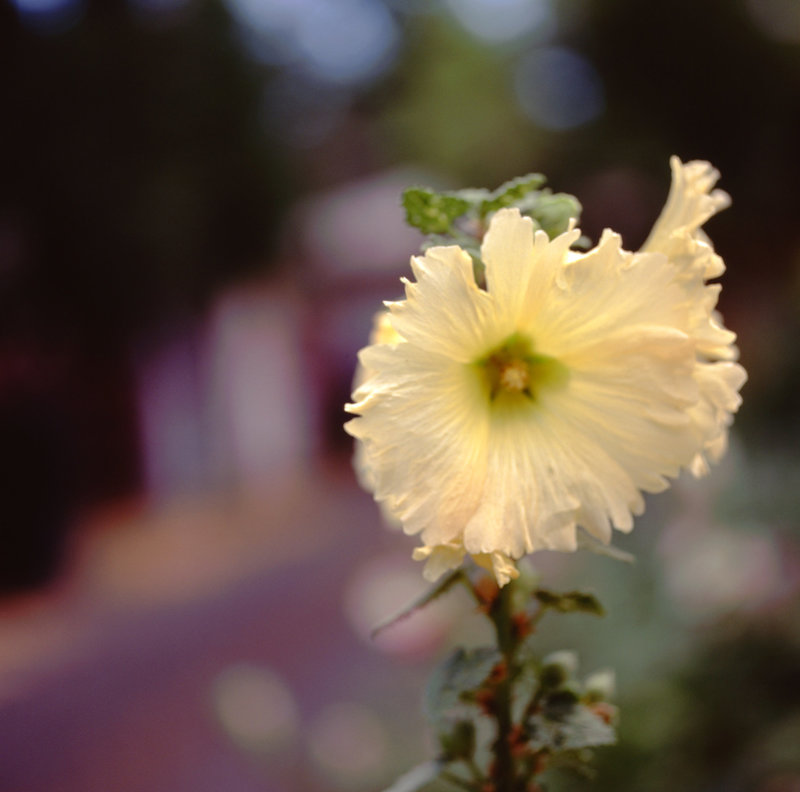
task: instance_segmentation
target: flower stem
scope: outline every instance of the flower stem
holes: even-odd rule
[[[496,792],[514,792],[515,784],[515,764],[511,749],[512,716],[511,705],[511,687],[515,669],[514,658],[516,647],[516,640],[512,618],[511,591],[512,582],[501,589],[490,610],[489,615],[494,625],[499,648],[504,658],[505,672],[496,689],[494,707],[494,714],[497,724],[497,734],[493,746],[494,762],[492,774],[495,785]]]

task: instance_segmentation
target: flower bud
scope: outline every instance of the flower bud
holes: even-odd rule
[[[577,653],[567,650],[552,653],[544,658],[540,676],[541,685],[548,689],[555,689],[561,687],[576,673],[578,666],[578,658]]]
[[[602,669],[588,676],[584,681],[584,698],[590,702],[603,701],[608,701],[614,697],[615,693],[615,672],[611,669]]]

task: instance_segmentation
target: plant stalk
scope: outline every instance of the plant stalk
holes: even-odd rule
[[[494,716],[497,723],[497,734],[493,746],[494,762],[492,776],[495,783],[496,792],[514,792],[516,772],[515,763],[511,750],[510,738],[512,731],[512,681],[515,675],[515,664],[516,638],[512,619],[511,598],[512,582],[501,589],[490,611],[490,617],[494,623],[499,648],[503,656],[505,664],[505,675],[497,685],[494,706]]]

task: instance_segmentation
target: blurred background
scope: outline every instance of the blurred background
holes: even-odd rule
[[[546,173],[553,189],[577,194],[584,206],[582,229],[595,240],[610,225],[633,250],[644,240],[668,193],[668,155],[711,160],[735,203],[707,227],[728,266],[720,308],[738,337],[749,379],[727,459],[706,481],[683,480],[650,503],[635,532],[618,543],[639,557],[631,568],[606,558],[542,554],[535,563],[548,587],[593,588],[610,612],[603,621],[577,614],[542,628],[542,649],[579,648],[587,671],[610,665],[619,673],[620,745],[599,753],[597,792],[798,792],[800,788],[800,481],[798,392],[800,319],[800,4],[795,0],[685,0],[648,4],[618,0],[0,0],[0,791],[15,792],[311,792],[377,790],[432,751],[420,709],[421,687],[432,665],[456,640],[482,640],[470,603],[457,593],[370,642],[369,628],[424,588],[408,539],[382,529],[375,504],[355,484],[342,420],[356,356],[381,300],[395,298],[419,238],[404,226],[399,198],[406,185],[491,187],[530,170]],[[582,791],[588,782],[564,775],[552,788]]]

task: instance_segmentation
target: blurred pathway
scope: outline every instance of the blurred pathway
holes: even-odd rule
[[[0,614],[0,790],[11,792],[259,792],[323,789],[319,782],[305,776],[304,760],[290,751],[274,762],[259,756],[250,761],[223,734],[214,714],[211,691],[220,671],[237,662],[263,664],[282,677],[294,692],[301,720],[317,703],[338,694],[356,666],[362,671],[384,660],[357,640],[342,613],[342,592],[353,566],[379,543],[375,506],[348,479],[338,483],[308,475],[274,483],[264,492],[224,502],[183,503],[158,513],[91,529],[67,579],[50,594]]]

